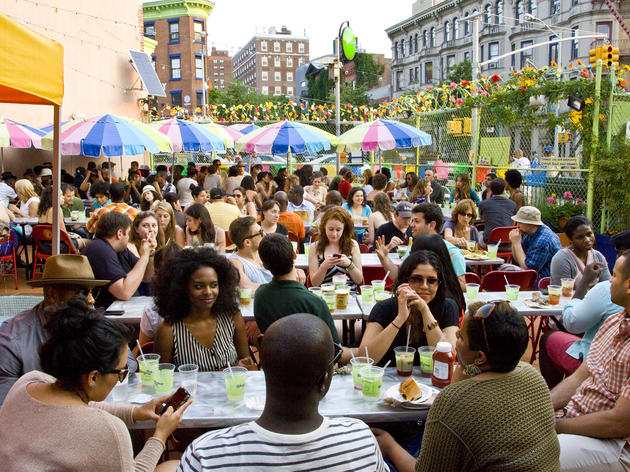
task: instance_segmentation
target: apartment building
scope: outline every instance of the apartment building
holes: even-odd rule
[[[224,92],[227,90],[229,84],[232,80],[233,76],[233,63],[228,51],[222,50],[218,50],[214,47],[212,47],[211,53],[208,57],[208,81],[212,88],[219,91]]]

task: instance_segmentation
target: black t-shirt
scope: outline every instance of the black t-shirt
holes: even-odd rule
[[[275,233],[281,234],[287,236],[288,238],[288,229],[283,225],[279,223],[276,224],[276,229]]]
[[[405,243],[412,234],[411,226],[409,226],[407,230],[404,234],[396,227],[392,221],[383,224],[376,230],[375,235],[375,239],[381,236],[385,236],[385,244],[389,244],[389,243],[394,236],[398,237]],[[395,252],[397,248],[393,248],[391,252]]]
[[[106,286],[98,287],[95,291],[95,306],[107,308],[117,299],[108,290],[109,286],[122,278],[126,277],[127,273],[131,271],[139,259],[126,248],[122,253],[117,253],[111,245],[106,241],[96,237],[91,243],[87,245],[81,254],[88,258],[96,279],[111,281]]]
[[[398,305],[397,297],[392,297],[376,304],[370,313],[368,322],[378,322],[384,329],[397,317]],[[459,312],[456,304],[452,299],[446,298],[444,305],[443,313],[432,313],[438,323],[440,330],[450,326],[459,326]],[[386,353],[377,365],[383,366],[390,358],[395,365],[394,348],[400,346],[406,346],[407,329],[403,326],[400,330]],[[410,346],[417,348],[428,345],[425,333],[423,331],[421,340],[416,343],[410,342]],[[414,360],[414,365],[419,365],[419,358],[417,354]]]

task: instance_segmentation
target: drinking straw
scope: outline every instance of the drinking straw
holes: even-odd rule
[[[408,327],[407,331],[406,348],[406,352],[408,349],[410,337],[411,323]]]
[[[390,273],[390,271],[388,271],[385,276],[383,280],[386,282],[386,280]]]
[[[500,246],[502,240],[500,238],[497,243],[497,246]]]
[[[355,357],[354,352],[353,354],[353,350],[354,349],[350,348],[350,351],[352,359],[356,358]]]
[[[508,280],[505,274],[504,273],[504,277],[506,284],[506,286],[509,286],[510,285]]]
[[[391,359],[384,365],[383,370],[384,370],[388,367],[391,362]]]
[[[144,354],[141,346],[138,339],[136,339],[137,346],[139,347],[139,350],[142,356],[144,357]]]
[[[152,373],[156,373],[158,369],[155,368],[157,367],[147,362],[146,365],[148,365],[150,368]],[[138,339],[136,339],[136,342],[139,348],[140,353],[144,360],[144,354]]]
[[[366,358],[370,359],[369,358],[369,355],[367,346],[365,346]]]

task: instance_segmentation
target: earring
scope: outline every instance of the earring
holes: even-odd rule
[[[93,389],[97,386],[95,385],[91,385],[90,388]]]
[[[464,366],[464,370],[467,376],[472,377],[476,376],[482,373],[481,369],[476,365],[473,363]]]

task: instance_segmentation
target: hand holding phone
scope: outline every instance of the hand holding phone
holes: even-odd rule
[[[191,396],[189,392],[183,387],[179,387],[177,391],[176,391],[168,402],[163,404],[162,410],[160,411],[160,415],[164,414],[171,405],[174,411],[178,410],[181,405],[187,401]]]
[[[335,252],[332,256],[335,258],[341,258],[342,256],[342,254],[336,253]]]

